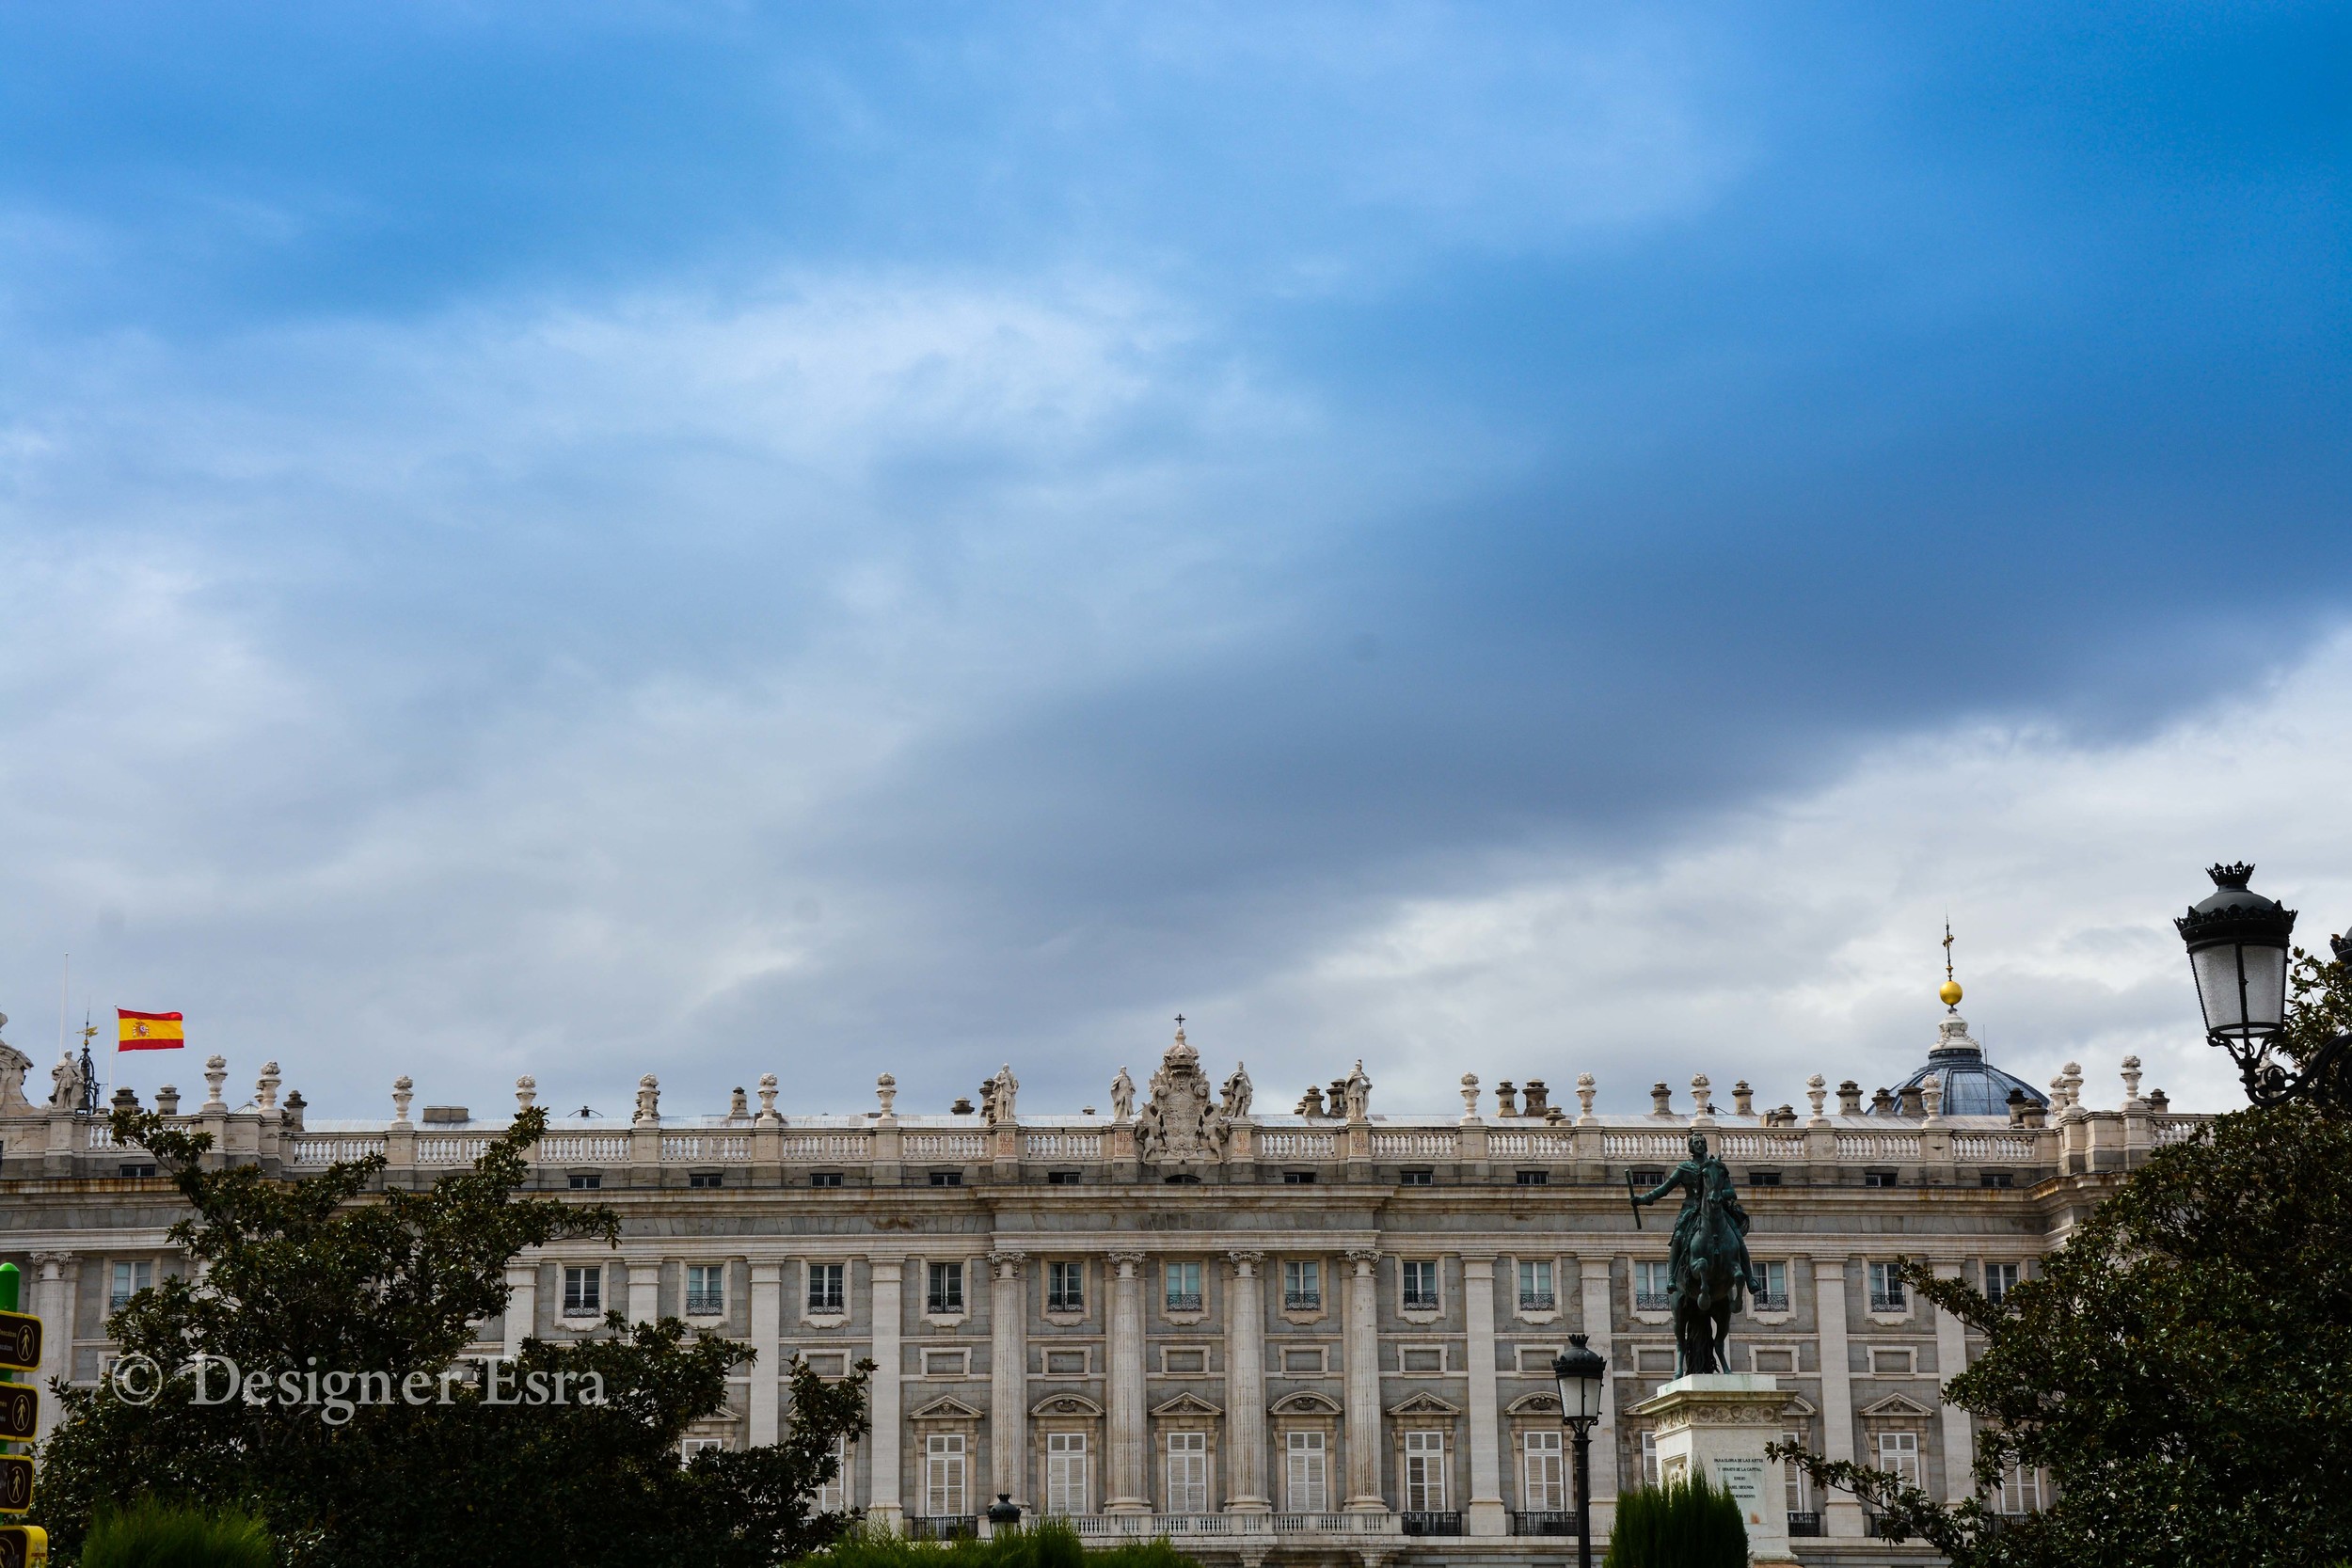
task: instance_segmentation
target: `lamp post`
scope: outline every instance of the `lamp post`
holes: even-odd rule
[[[2174,921],[2190,958],[2209,1044],[2225,1051],[2238,1067],[2250,1102],[2267,1108],[2303,1100],[2339,1112],[2352,1107],[2352,1034],[2330,1038],[2294,1070],[2272,1056],[2284,1032],[2285,994],[2296,911],[2249,890],[2252,865],[2241,863],[2208,869],[2217,891]],[[2352,961],[2352,932],[2331,940],[2338,961]]]
[[[1588,1347],[1584,1334],[1570,1335],[1570,1348],[1552,1364],[1563,1419],[1571,1434],[1579,1545],[1579,1568],[1592,1568],[1589,1492],[1589,1433],[1601,1412],[1607,1370],[1604,1358]]]

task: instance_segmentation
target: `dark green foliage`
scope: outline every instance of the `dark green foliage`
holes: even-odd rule
[[[2233,1113],[2154,1157],[2044,1262],[2044,1272],[1994,1307],[1967,1283],[1907,1267],[1914,1288],[1987,1336],[1982,1357],[1947,1386],[1947,1399],[1987,1420],[1975,1466],[1979,1486],[1995,1496],[2001,1471],[2018,1464],[2049,1471],[2057,1498],[2039,1515],[2002,1522],[1975,1500],[1946,1508],[1878,1470],[1801,1457],[1818,1482],[1843,1487],[1963,1568],[2054,1568],[2091,1561],[2119,1568],[2226,1561],[2237,1568],[2326,1568],[2352,1557],[2352,1511],[2342,1506],[2344,1479],[2352,1469],[2352,1126],[2303,1109]]]
[[[808,1498],[831,1474],[834,1439],[864,1430],[864,1375],[828,1385],[798,1365],[792,1374],[793,1422],[776,1446],[677,1458],[688,1424],[725,1409],[728,1372],[751,1356],[746,1347],[667,1321],[632,1327],[613,1313],[598,1338],[559,1345],[529,1340],[512,1370],[524,1389],[535,1374],[568,1374],[575,1392],[595,1373],[608,1402],[490,1404],[473,1385],[431,1383],[430,1402],[361,1405],[338,1425],[297,1404],[193,1403],[182,1374],[150,1405],[128,1404],[108,1386],[60,1390],[65,1419],[44,1447],[39,1513],[69,1560],[103,1506],[123,1501],[128,1488],[250,1509],[270,1523],[288,1568],[404,1568],[420,1561],[563,1561],[576,1568],[693,1562],[697,1568],[762,1568],[826,1543],[849,1521],[809,1513]],[[202,1290],[175,1279],[140,1293],[108,1323],[122,1349],[176,1370],[197,1351],[234,1360],[245,1373],[439,1373],[505,1306],[504,1264],[526,1247],[567,1236],[613,1237],[612,1212],[516,1194],[545,1117],[530,1111],[474,1164],[421,1192],[371,1192],[381,1159],[357,1162],[298,1184],[198,1167],[206,1141],[135,1113],[117,1114],[116,1136],[153,1150],[197,1212],[173,1235],[210,1269]]]
[[[849,1534],[805,1562],[805,1568],[1200,1568],[1198,1562],[1178,1551],[1166,1539],[1131,1543],[1089,1553],[1073,1528],[1063,1520],[1046,1519],[1016,1530],[1001,1531],[990,1542],[967,1537],[948,1542],[915,1542],[884,1532],[864,1531]]]
[[[2296,947],[2290,974],[2291,998],[2281,1047],[2283,1053],[2298,1064],[2306,1063],[2330,1038],[2352,1032],[2352,973],[2342,959],[2323,959],[2303,948]]]
[[[1619,1495],[1604,1568],[1746,1568],[1747,1536],[1740,1504],[1727,1489],[1715,1487],[1704,1474]]]
[[[235,1511],[210,1512],[149,1497],[119,1510],[105,1510],[97,1516],[81,1549],[80,1568],[272,1568],[274,1550],[268,1530],[255,1515]]]

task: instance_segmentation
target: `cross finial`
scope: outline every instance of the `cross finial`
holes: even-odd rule
[[[1180,1030],[1185,1022],[1185,1016],[1181,1013],[1174,1016],[1174,1022]]]
[[[1952,960],[1952,950],[1954,940],[1947,917],[1945,923],[1945,933],[1941,942],[1946,952],[1947,980],[1954,978]]]

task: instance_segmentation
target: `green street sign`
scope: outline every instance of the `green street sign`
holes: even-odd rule
[[[38,1527],[0,1527],[0,1568],[44,1568],[48,1560],[47,1536],[45,1530]]]
[[[0,1370],[32,1371],[40,1368],[43,1336],[41,1321],[35,1316],[12,1311],[0,1312]]]
[[[34,1481],[34,1462],[31,1457],[21,1455],[0,1455],[0,1513],[23,1513],[30,1509]]]
[[[0,1441],[31,1441],[37,1436],[40,1401],[39,1391],[33,1386],[17,1384],[0,1384]]]

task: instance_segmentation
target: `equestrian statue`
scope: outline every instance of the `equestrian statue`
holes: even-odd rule
[[[1709,1151],[1704,1135],[1693,1132],[1689,1140],[1690,1156],[1647,1194],[1628,1193],[1636,1206],[1647,1206],[1677,1189],[1685,1196],[1672,1233],[1669,1268],[1672,1308],[1677,1338],[1677,1376],[1728,1370],[1727,1338],[1732,1315],[1743,1310],[1745,1294],[1762,1291],[1744,1240],[1751,1222],[1734,1189],[1727,1167]]]

